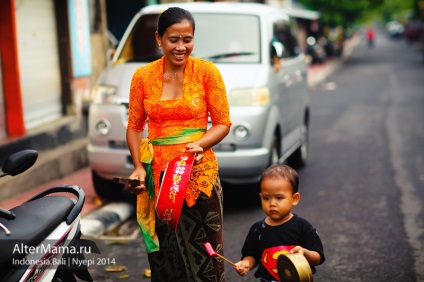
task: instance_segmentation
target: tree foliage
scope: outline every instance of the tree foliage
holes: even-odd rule
[[[321,20],[323,24],[331,27],[340,26],[347,27],[351,26],[356,23],[360,20],[368,13],[380,7],[386,3],[384,2],[400,2],[404,1],[408,2],[411,0],[296,0],[301,4],[310,9],[318,11],[321,13]]]
[[[397,20],[401,22],[403,22],[408,19],[404,18],[412,15],[410,14],[413,12],[414,8],[414,2],[418,2],[417,1],[411,0],[385,0],[384,5],[383,5],[376,10],[379,14],[383,22],[387,22],[391,20]],[[409,11],[409,14],[404,12]]]

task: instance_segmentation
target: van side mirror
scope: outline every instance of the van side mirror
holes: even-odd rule
[[[106,58],[108,63],[110,63],[112,60],[115,54],[116,50],[117,49],[113,47],[109,47],[111,48],[108,48]]]
[[[113,58],[113,56],[114,56],[118,46],[119,42],[113,34],[113,33],[108,30],[107,30],[105,34],[106,38],[108,42],[108,47],[106,55],[106,59],[109,65]]]
[[[274,68],[274,70],[277,74],[279,72],[281,67],[282,61],[282,59],[284,55],[284,45],[280,42],[274,41],[276,42],[271,42],[270,47],[270,53],[271,59],[270,57],[271,64]]]
[[[272,57],[277,56],[278,58],[282,58],[284,56],[284,52],[285,48],[283,44],[281,42],[275,41],[271,43],[271,48],[274,50],[271,53],[271,55]]]

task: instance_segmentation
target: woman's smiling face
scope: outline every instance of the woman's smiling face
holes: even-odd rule
[[[184,20],[180,22],[172,25],[164,32],[161,38],[156,31],[156,38],[158,43],[162,48],[166,61],[175,66],[176,67],[184,66],[194,47],[194,32],[192,24],[188,20]]]

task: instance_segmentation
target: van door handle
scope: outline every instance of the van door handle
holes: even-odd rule
[[[284,74],[284,83],[286,87],[290,87],[292,83],[292,78],[291,80],[290,75],[286,74],[285,76]]]
[[[299,81],[299,82],[303,80],[304,78],[305,76],[306,78],[306,71],[296,70],[295,73],[297,81]]]

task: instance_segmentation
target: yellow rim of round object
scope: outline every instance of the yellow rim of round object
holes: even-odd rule
[[[312,271],[308,262],[302,254],[296,253],[294,254],[288,254],[280,255],[277,260],[277,267],[280,278],[281,281],[294,282],[313,282],[313,276]]]

